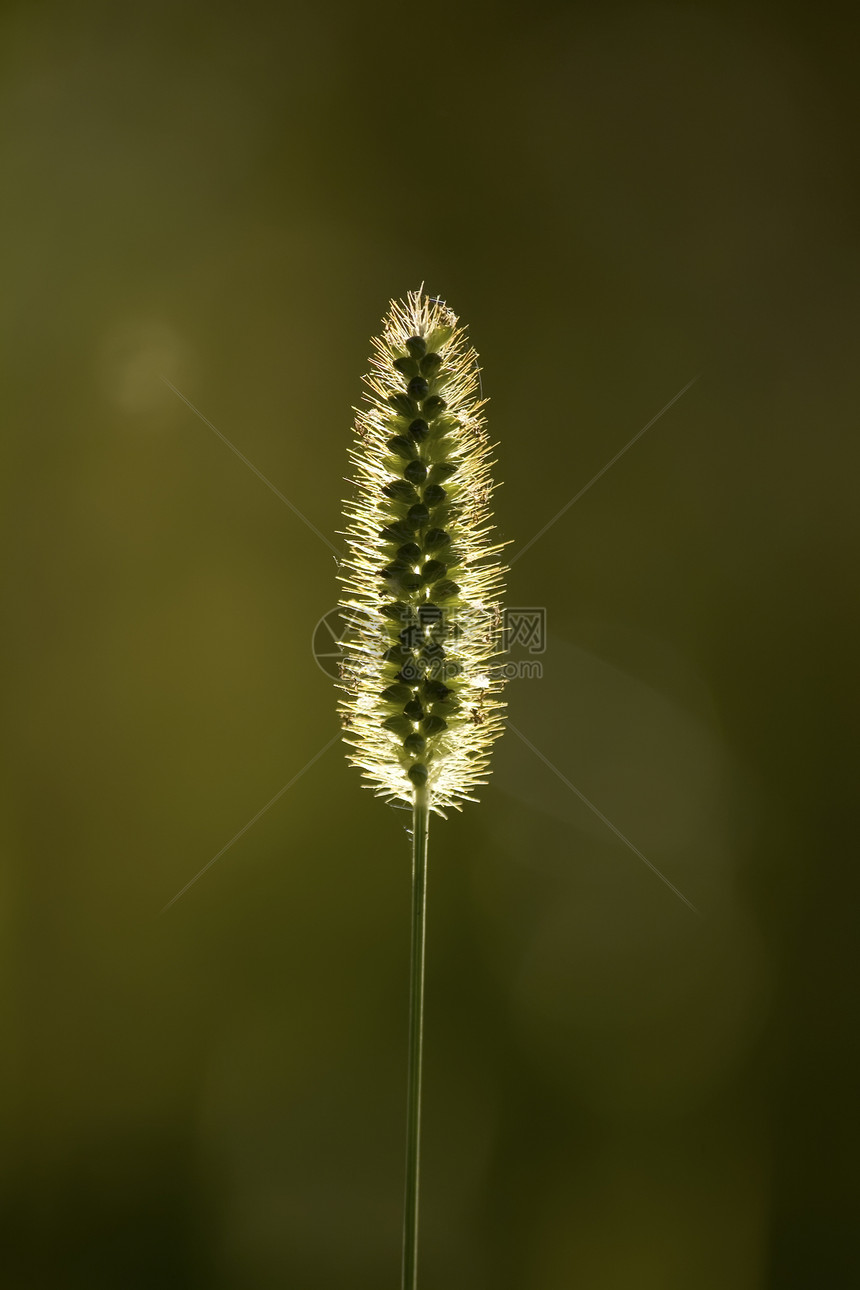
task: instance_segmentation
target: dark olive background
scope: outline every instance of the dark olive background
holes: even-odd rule
[[[512,722],[701,912],[697,917],[510,731],[500,743],[483,801],[431,831],[421,1286],[534,1290],[746,1290],[854,1283],[857,1129],[852,946],[856,919],[856,654],[848,626],[856,599],[858,261],[855,33],[821,6],[550,4],[517,6],[29,3],[2,9],[3,328],[7,625],[2,1114],[3,1284],[11,1290],[170,1286],[230,1290],[398,1286],[403,1145],[409,884],[407,817],[375,801],[333,746],[162,916],[158,911],[336,734],[333,685],[310,656],[312,628],[337,598],[333,553],[160,379],[169,379],[319,530],[337,542],[351,419],[372,336],[390,299],[424,282],[468,322],[481,358],[498,463],[497,521],[513,555],[695,375],[701,379],[511,568],[508,603],[548,609],[544,677],[509,686]]]

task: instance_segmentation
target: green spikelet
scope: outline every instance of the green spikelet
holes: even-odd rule
[[[342,670],[340,710],[351,760],[381,796],[410,804],[425,785],[431,808],[439,813],[473,799],[474,789],[486,782],[491,746],[503,727],[498,663],[504,569],[498,557],[503,545],[491,541],[491,450],[482,413],[477,357],[451,309],[419,290],[392,304],[374,344],[364,403],[356,412],[357,446],[351,451],[356,495],[346,505],[348,550],[339,575],[344,588],[339,608],[352,629]]]

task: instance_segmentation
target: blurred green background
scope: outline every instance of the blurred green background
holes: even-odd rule
[[[501,1290],[748,1290],[856,1283],[857,1058],[852,1015],[856,902],[856,651],[848,629],[856,598],[858,248],[855,32],[819,6],[529,4],[521,6],[99,4],[7,4],[0,19],[6,557],[2,1135],[3,1284],[11,1290],[165,1286],[241,1290],[399,1285],[409,901],[407,817],[373,800],[333,746],[163,915],[158,912],[336,733],[333,686],[311,657],[311,631],[338,596],[333,554],[162,381],[168,379],[320,530],[337,543],[351,420],[371,340],[390,299],[423,282],[461,314],[481,355],[499,464],[498,523],[513,555],[697,373],[701,379],[511,568],[508,603],[548,609],[544,677],[509,686],[516,727],[701,910],[695,915],[510,731],[480,805],[432,830],[421,1284]]]

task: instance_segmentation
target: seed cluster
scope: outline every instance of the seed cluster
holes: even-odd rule
[[[415,788],[427,785],[432,806],[437,812],[473,799],[473,789],[486,781],[490,747],[503,728],[497,664],[503,569],[498,558],[501,546],[490,541],[491,451],[482,416],[477,358],[449,307],[419,291],[392,305],[374,347],[364,406],[356,411],[357,447],[351,451],[357,496],[346,504],[348,549],[339,577],[345,587],[340,608],[349,625],[342,668],[340,709],[351,759],[382,796],[411,803]]]

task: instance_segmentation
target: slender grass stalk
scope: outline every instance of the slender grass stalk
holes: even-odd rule
[[[460,808],[486,780],[491,746],[502,730],[501,672],[498,666],[502,583],[501,544],[491,542],[491,447],[486,433],[476,355],[450,308],[421,290],[392,305],[374,346],[364,406],[357,410],[353,451],[355,497],[346,504],[348,550],[338,575],[344,587],[339,607],[352,632],[346,639],[340,682],[340,710],[349,757],[380,796],[413,809],[413,877],[403,1290],[416,1289],[427,864],[429,816]]]
[[[415,1290],[417,1283],[417,1260],[423,1027],[427,873],[429,822],[429,802],[426,788],[416,788],[413,809],[412,855],[412,935],[411,946],[406,1168],[403,1237],[402,1290]]]

